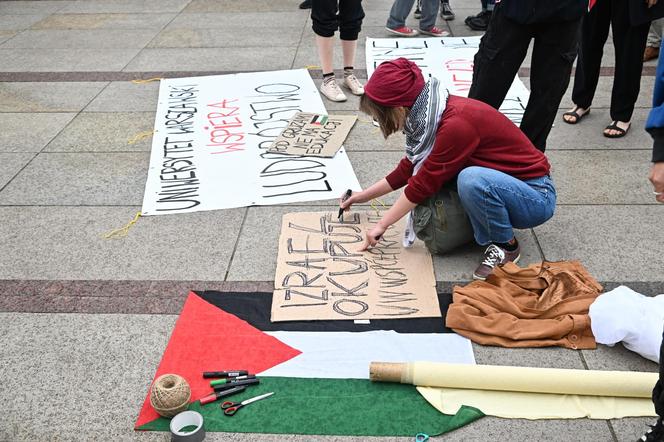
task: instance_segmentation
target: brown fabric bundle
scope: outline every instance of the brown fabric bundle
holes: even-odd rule
[[[496,268],[486,281],[475,281],[464,287],[454,287],[453,302],[449,308],[446,320],[447,327],[479,344],[509,347],[533,347],[560,346],[575,349],[596,349],[596,343],[590,327],[589,308],[603,288],[577,260],[534,264],[526,268],[521,268],[511,262]]]

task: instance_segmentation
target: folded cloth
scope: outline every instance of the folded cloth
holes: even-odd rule
[[[592,333],[588,308],[600,293],[602,287],[577,260],[534,264],[526,268],[521,268],[511,262],[496,268],[486,281],[475,281],[463,287],[454,287],[453,300],[446,317],[446,326],[479,344],[509,347],[535,347],[558,346],[576,349],[589,349],[597,347]]]
[[[649,297],[636,292],[625,286],[620,286],[615,289],[600,295],[590,307],[589,311],[592,331],[598,344],[613,345],[621,341],[626,348],[639,354],[643,357],[658,363],[664,322],[664,295]]]

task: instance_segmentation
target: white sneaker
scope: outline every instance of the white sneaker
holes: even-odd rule
[[[343,84],[350,90],[352,94],[357,95],[364,95],[364,88],[363,86],[354,74],[345,75]]]
[[[338,85],[335,79],[326,81],[324,80],[320,88],[320,92],[327,98],[332,101],[339,102],[346,101],[347,99],[346,95],[343,92]]]

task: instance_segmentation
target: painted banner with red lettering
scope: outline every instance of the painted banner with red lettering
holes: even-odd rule
[[[367,38],[366,51],[367,72],[369,77],[382,62],[402,57],[409,59],[418,65],[422,70],[425,76],[433,76],[439,79],[452,95],[467,96],[472,83],[473,67],[473,60],[479,46],[480,36],[474,37],[414,38]],[[516,124],[520,125],[529,96],[529,91],[517,76],[511,86],[499,110]]]
[[[156,215],[261,205],[269,205],[318,200],[336,200],[348,189],[361,190],[348,157],[343,147],[331,158],[286,155],[269,151],[273,142],[297,112],[327,113],[319,94],[307,69],[281,71],[246,73],[228,75],[165,79],[161,80],[150,162],[142,209],[143,215]]]

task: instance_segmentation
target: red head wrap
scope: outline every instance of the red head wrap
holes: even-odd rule
[[[366,84],[364,88],[365,94],[373,101],[383,106],[392,107],[411,107],[422,90],[425,84],[422,72],[416,64],[404,58],[399,58],[394,60],[384,62],[380,64]]]

